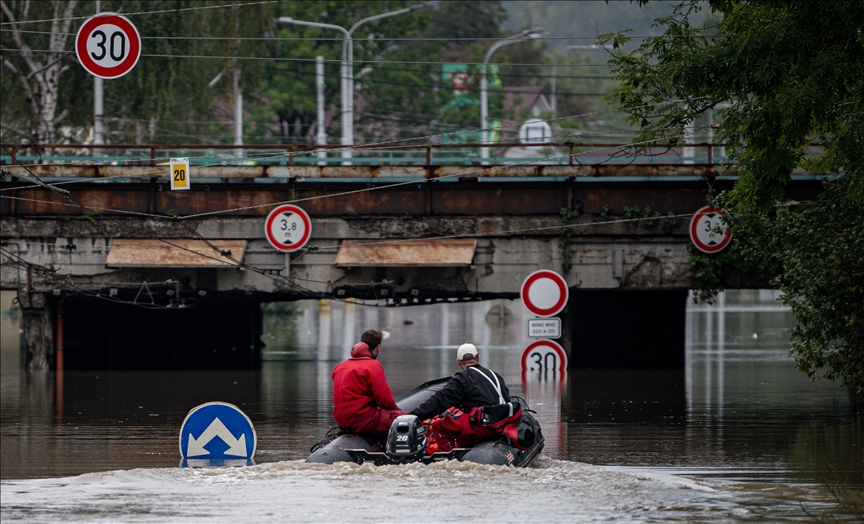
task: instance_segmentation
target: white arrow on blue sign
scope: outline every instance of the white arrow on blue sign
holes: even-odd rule
[[[209,402],[193,408],[186,417],[181,427],[180,438],[180,451],[183,459],[207,459],[211,460],[244,459],[251,461],[256,449],[256,434],[250,419],[236,406],[222,402]]]

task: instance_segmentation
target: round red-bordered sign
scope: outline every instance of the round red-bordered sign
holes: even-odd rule
[[[521,287],[520,296],[526,308],[535,315],[542,317],[552,316],[558,313],[566,306],[569,296],[569,291],[566,281],[556,272],[549,270],[539,270],[529,275],[523,282]]]
[[[696,248],[705,253],[715,253],[721,251],[731,242],[732,236],[732,232],[728,228],[721,217],[727,213],[720,209],[707,206],[698,210],[694,215],[689,226],[690,238]],[[719,233],[716,231],[719,227],[723,231]]]
[[[281,205],[270,212],[265,223],[265,234],[269,242],[278,250],[286,252],[291,252],[301,249],[308,241],[311,235],[311,221],[307,213],[302,209],[293,205]]]
[[[90,74],[105,79],[114,79],[124,76],[137,64],[141,54],[141,39],[136,27],[125,17],[115,13],[100,13],[86,20],[81,26],[76,36],[75,45],[76,56],[81,64]]]
[[[566,354],[561,346],[552,340],[543,339],[533,342],[523,352],[521,360],[522,382],[535,381],[541,382],[548,381],[555,381],[564,382],[567,375],[568,360]]]

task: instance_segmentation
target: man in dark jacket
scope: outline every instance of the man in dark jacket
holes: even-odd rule
[[[454,375],[442,388],[410,413],[422,420],[438,415],[432,421],[429,429],[430,437],[427,453],[431,454],[437,451],[449,451],[455,447],[466,447],[483,441],[497,439],[504,426],[521,418],[521,409],[516,402],[511,403],[510,394],[505,382],[501,376],[479,364],[479,354],[474,344],[461,344],[457,351],[457,363],[462,370]]]
[[[379,330],[370,329],[362,334],[361,341],[352,348],[351,358],[337,365],[331,374],[334,384],[333,396],[334,406],[334,417],[339,427],[353,433],[367,435],[378,438],[386,436],[393,419],[406,413],[398,408],[386,379],[382,365],[376,360],[379,354],[382,336]]]

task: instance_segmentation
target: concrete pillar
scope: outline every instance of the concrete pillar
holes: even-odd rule
[[[567,356],[568,365],[572,362],[573,334],[573,317],[571,313],[572,308],[569,303],[557,316],[561,321],[561,337],[555,341],[561,346]],[[572,289],[569,291],[571,298],[574,291]]]
[[[26,370],[31,371],[50,370],[49,358],[53,354],[54,340],[54,318],[53,305],[43,293],[19,293],[19,303],[22,308],[22,322],[25,362]]]
[[[318,304],[319,333],[318,336],[318,360],[329,360],[331,348],[331,300],[320,300]]]
[[[343,331],[342,348],[353,348],[353,346],[359,339],[359,334],[355,334],[356,328],[356,302],[354,298],[347,298],[344,303],[344,314]]]

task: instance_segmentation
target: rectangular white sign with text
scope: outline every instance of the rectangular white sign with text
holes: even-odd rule
[[[528,324],[528,336],[534,338],[543,338],[556,339],[561,337],[561,322],[560,318],[547,318],[545,319],[529,319]]]

